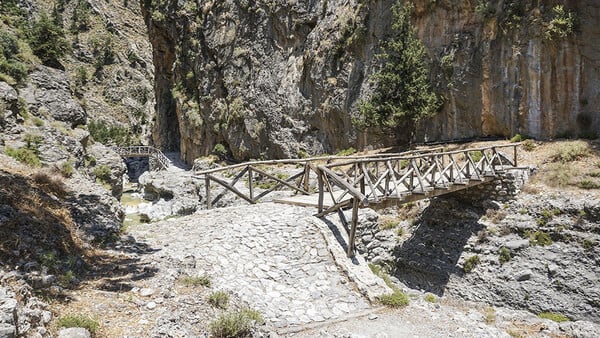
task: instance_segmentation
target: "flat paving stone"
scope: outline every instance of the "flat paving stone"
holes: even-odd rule
[[[348,277],[340,271],[326,248],[323,237],[311,219],[313,209],[269,203],[203,211],[174,221],[134,226],[129,232],[139,240],[143,240],[153,247],[162,248],[152,255],[182,260],[190,256],[196,257],[196,273],[200,275],[206,272],[218,288],[235,294],[252,307],[265,315],[275,327],[283,327],[295,324],[334,320],[350,313],[370,308],[368,301],[348,281]],[[160,246],[167,241],[170,246]]]

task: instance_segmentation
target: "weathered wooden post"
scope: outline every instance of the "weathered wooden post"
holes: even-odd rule
[[[318,187],[319,191],[318,204],[318,212],[319,214],[323,212],[324,194],[324,184],[323,171],[319,168],[317,169],[318,175],[317,174],[318,180]]]
[[[513,155],[514,163],[514,167],[517,167],[518,166],[517,151],[517,146],[519,145],[514,145],[513,148]]]
[[[205,183],[206,195],[206,199],[207,209],[211,209],[212,207],[211,203],[210,188],[210,178],[208,174],[205,174]]]
[[[248,171],[248,179],[249,195],[251,200],[254,200],[253,185],[253,176],[252,167],[250,166],[247,167]]]
[[[359,202],[358,198],[354,197],[352,199],[352,213],[351,226],[348,243],[348,248],[347,255],[349,258],[353,258],[354,256],[355,239],[357,226],[358,222],[358,214]]]

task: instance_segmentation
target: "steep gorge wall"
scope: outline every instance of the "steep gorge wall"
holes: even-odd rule
[[[315,0],[277,1],[272,0],[206,1],[141,0],[144,15],[153,47],[156,72],[157,114],[154,135],[155,144],[166,149],[180,149],[186,162],[210,153],[218,143],[225,145],[236,159],[300,156],[306,153],[335,152],[343,148],[385,144],[388,140],[371,133],[360,133],[352,126],[351,118],[358,100],[370,91],[369,75],[376,69],[377,44],[389,30],[391,1],[337,1]],[[415,1],[416,9],[414,16],[417,33],[429,51],[434,88],[445,98],[441,113],[420,125],[418,140],[440,140],[482,135],[510,135],[520,133],[547,139],[561,133],[599,132],[600,50],[594,43],[600,36],[600,4],[592,0],[568,1],[564,7],[574,13],[579,22],[575,33],[563,38],[548,39],[543,36],[552,18],[552,6],[559,1],[522,1],[522,7],[515,7],[512,1],[490,0],[484,12],[475,1]]]

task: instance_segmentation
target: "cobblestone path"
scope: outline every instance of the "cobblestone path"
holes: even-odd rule
[[[198,275],[208,275],[218,288],[235,294],[261,313],[274,327],[285,327],[302,324],[326,321],[343,317],[370,308],[369,303],[356,289],[345,274],[341,272],[334,262],[318,229],[310,220],[313,209],[268,203],[257,205],[218,209],[200,212],[187,217],[166,222],[135,226],[129,233],[159,250],[153,254],[168,260],[185,262]]]

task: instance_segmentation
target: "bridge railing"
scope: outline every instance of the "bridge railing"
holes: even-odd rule
[[[110,148],[122,157],[148,157],[156,161],[159,170],[165,169],[169,167],[169,159],[158,149],[151,146],[129,146],[121,147],[115,146]]]
[[[361,160],[371,158],[386,158],[392,156],[411,156],[419,154],[430,153],[443,150],[439,147],[425,150],[417,150],[401,153],[386,153],[370,155],[342,156],[328,156],[299,159],[290,159],[247,162],[228,166],[205,170],[195,170],[195,177],[205,181],[205,189],[207,208],[214,206],[228,193],[232,193],[252,204],[256,203],[273,193],[279,191],[290,191],[296,194],[308,195],[317,191],[317,177],[319,173],[317,166],[324,164]],[[211,183],[215,183],[222,188],[214,197]],[[288,166],[285,170],[274,172],[280,166]],[[275,169],[269,172],[268,167]],[[295,166],[296,170],[290,169]]]
[[[412,196],[414,200],[435,195],[434,190],[448,190],[455,186],[474,184],[470,182],[477,181],[482,182],[491,179],[504,169],[518,167],[517,148],[519,144],[487,147],[405,156],[393,156],[385,158],[368,158],[318,166],[318,182],[319,186],[318,215],[323,216],[337,211],[349,234],[348,256],[353,255],[358,207],[390,200],[406,200]],[[352,224],[350,229],[341,210],[353,206]],[[332,202],[326,210],[324,201],[328,193]],[[498,150],[512,148],[511,154],[507,155]]]

